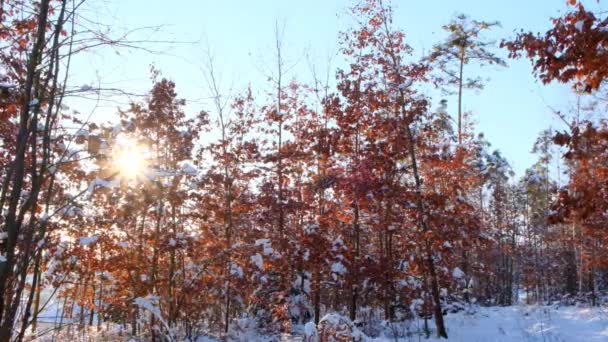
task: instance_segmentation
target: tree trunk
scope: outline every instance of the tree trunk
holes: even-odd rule
[[[23,89],[24,95],[20,116],[16,153],[12,168],[13,174],[6,177],[13,179],[5,225],[5,230],[7,234],[6,247],[6,261],[0,264],[0,323],[0,341],[9,341],[11,337],[15,314],[11,308],[12,300],[19,301],[19,298],[11,298],[7,293],[8,284],[13,274],[15,263],[15,250],[20,227],[17,221],[17,212],[25,175],[25,155],[30,129],[28,125],[31,97],[38,65],[41,58],[45,42],[45,36],[48,19],[49,4],[50,0],[41,0],[37,26],[36,39],[29,58],[25,85]],[[27,267],[27,264],[22,266]]]
[[[462,141],[462,101],[463,85],[463,81],[464,55],[464,49],[463,47],[460,58],[459,75],[458,99],[458,144],[461,145]]]
[[[430,278],[431,292],[434,303],[434,314],[438,337],[443,338],[448,338],[443,318],[438,282],[430,243],[427,239],[425,245],[426,261]],[[409,144],[408,144],[416,188],[417,206],[419,214],[419,222],[424,233],[429,232],[430,230],[427,224],[426,217],[426,213],[422,196],[422,184],[418,169],[417,160],[415,152],[415,141],[409,123],[406,128],[406,132]],[[402,113],[405,120],[406,118],[405,109],[402,105]]]
[[[351,294],[349,310],[349,316],[352,322],[356,319],[358,299],[359,281],[359,267],[360,239],[359,212],[359,208],[357,203],[355,203],[353,229],[354,227],[354,248],[355,252],[354,259],[354,270],[352,270],[353,274],[351,284]]]
[[[314,309],[314,318],[315,324],[318,324],[320,319],[320,291],[321,293],[320,284],[320,273],[317,268],[315,271],[314,282],[315,282],[314,289],[313,301]]]
[[[36,295],[34,301],[34,307],[32,321],[32,332],[36,332],[37,328],[37,324],[40,307],[40,298],[42,286],[42,281],[38,281],[38,283],[36,289]]]

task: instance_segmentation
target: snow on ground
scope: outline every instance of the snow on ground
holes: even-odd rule
[[[474,315],[468,315],[463,312],[448,315],[446,319],[449,341],[461,342],[528,342],[563,342],[608,341],[608,308],[592,308],[533,306],[513,306],[511,307],[499,307],[481,308]]]
[[[477,308],[473,314],[462,312],[446,315],[446,321],[449,338],[448,342],[581,342],[608,341],[608,307],[599,308],[542,306],[522,306]],[[230,341],[272,342],[277,341],[291,342],[302,341],[314,341],[310,339],[314,334],[314,325],[308,324],[306,328],[297,326],[294,330],[302,332],[298,335],[262,336],[256,335],[254,331],[243,331]],[[405,324],[406,330],[411,334],[396,338],[390,335],[390,328],[385,328],[379,337],[363,339],[367,342],[409,342],[440,341],[435,338],[425,339],[423,335],[416,332],[423,327],[422,320]],[[118,337],[107,331],[99,333],[91,332],[70,337],[70,341],[110,341],[109,336]],[[200,337],[196,342],[212,342],[221,341],[211,337]],[[51,333],[37,340],[43,342],[51,340]],[[129,341],[128,337],[123,335],[115,340],[122,341]],[[62,340],[67,335],[55,336],[55,341]],[[429,326],[433,328],[433,322],[429,322]],[[304,336],[308,332],[309,340]]]
[[[559,307],[551,306],[522,306],[476,308],[476,312],[472,314],[462,312],[446,315],[446,321],[449,337],[448,342],[584,342],[603,341],[608,342],[608,308]],[[433,337],[426,339],[418,333],[414,333],[407,337],[393,338],[388,330],[381,337],[371,338],[364,338],[365,342],[409,342],[440,341]],[[274,338],[249,336],[242,341],[307,341],[303,336],[283,336]],[[423,322],[411,322],[408,330],[412,333],[423,326]],[[433,322],[429,322],[429,326],[433,328]],[[214,340],[202,339],[206,342]],[[313,334],[308,330],[308,336]],[[313,329],[309,326],[307,330]]]

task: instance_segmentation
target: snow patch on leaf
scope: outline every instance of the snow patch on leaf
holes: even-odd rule
[[[332,276],[334,279],[335,280],[337,279],[336,275],[342,275],[347,273],[347,270],[344,265],[340,262],[335,262],[331,267]]]
[[[274,253],[274,249],[271,247],[270,240],[268,239],[259,239],[255,241],[255,246],[262,246],[263,248],[263,254],[269,256],[273,254]]]
[[[263,258],[259,253],[253,254],[255,255],[250,256],[250,260],[258,267],[258,269],[262,270],[264,269],[264,265]]]
[[[96,236],[92,236],[90,237],[80,237],[79,242],[80,245],[83,246],[88,246],[98,241],[98,237]]]
[[[465,274],[460,268],[456,267],[455,267],[452,272],[452,276],[457,279],[462,279],[465,275]]]
[[[241,278],[243,277],[243,271],[241,267],[237,264],[233,262],[230,266],[230,274],[238,277]]]

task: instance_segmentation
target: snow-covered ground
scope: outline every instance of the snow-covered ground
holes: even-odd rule
[[[476,308],[474,313],[460,312],[446,316],[446,323],[450,342],[584,342],[603,341],[608,342],[608,308],[599,308],[543,306],[531,306],[519,305],[510,307],[488,307]],[[390,335],[390,329],[385,329],[384,336],[364,339],[367,342],[390,342],[439,341],[435,338],[425,339],[423,335],[414,333],[407,337],[395,338]],[[284,336],[276,338],[248,336],[244,341],[307,341],[303,338],[298,336]],[[413,332],[423,325],[421,321],[410,324],[407,330]],[[428,322],[432,328],[434,322]],[[201,339],[205,342],[214,340]]]
[[[534,306],[519,305],[508,307],[480,307],[475,309],[475,313],[460,312],[453,314],[448,314],[445,318],[450,342],[586,342],[601,341],[608,342],[608,308],[590,308],[569,306],[565,307],[551,306]],[[439,341],[433,337],[427,340],[419,334],[413,334],[409,336],[396,339],[388,334],[389,329],[385,329],[385,336],[366,339],[370,342],[392,342]],[[408,330],[413,331],[422,326],[421,322],[412,323]],[[434,322],[429,322],[429,327],[433,327]]]
[[[474,314],[462,312],[446,315],[446,322],[448,330],[449,341],[460,342],[579,342],[608,341],[608,307],[600,308],[541,306],[521,306],[503,307],[476,308]],[[422,322],[412,322],[401,326],[401,332],[407,331],[410,335],[397,338],[391,336],[390,328],[385,327],[379,337],[371,338],[363,337],[365,342],[390,342],[439,341],[435,338],[425,339],[423,335],[415,332],[422,328]],[[314,341],[303,336],[305,331],[310,330],[310,326],[305,329],[300,326],[303,335],[257,336],[250,330],[232,341],[272,342],[277,341],[293,342],[300,341]],[[74,342],[81,341],[98,341],[119,340],[130,341],[127,336],[111,338],[107,331],[101,334],[91,331],[87,333],[81,333],[77,336],[71,336],[70,340]],[[220,341],[210,337],[202,337],[196,342],[214,342]],[[44,342],[52,340],[50,334],[38,340]],[[56,336],[55,341],[60,340],[67,336]],[[429,322],[429,326],[433,328],[433,322]]]
[[[468,342],[537,342],[567,342],[608,341],[608,308],[549,307],[543,306],[514,306],[510,307],[502,307],[480,308],[477,313],[470,315],[463,313],[452,314],[445,317],[448,329],[449,341]]]

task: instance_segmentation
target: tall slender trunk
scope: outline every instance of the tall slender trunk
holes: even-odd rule
[[[232,190],[232,178],[227,164],[224,168],[224,175],[225,179],[224,184],[225,208],[225,231],[226,247],[229,251],[227,255],[228,274],[228,278],[226,286],[225,304],[224,327],[224,333],[227,334],[229,329],[231,304],[231,278],[230,267],[232,260],[231,248],[232,244],[233,217],[232,206],[233,197]],[[222,136],[225,140],[225,127],[223,123],[223,116],[222,118]],[[228,156],[227,151],[225,146],[226,142],[224,140],[224,156]]]
[[[279,236],[282,246],[283,244],[285,218],[284,215],[283,195],[283,176],[282,139],[284,114],[282,108],[282,101],[283,91],[282,87],[283,67],[281,44],[281,40],[279,36],[278,25],[275,29],[276,39],[277,67],[277,86],[276,91],[277,101],[276,114],[278,118],[278,133],[277,156],[277,167],[278,189],[278,201],[279,203],[278,208],[279,212],[278,223]]]
[[[175,281],[176,273],[176,252],[173,247],[170,251],[170,262],[168,275],[169,285],[168,292],[169,290],[169,295],[168,299],[169,303],[168,314],[168,326],[171,328],[177,319],[177,312],[178,310],[176,302],[176,279]],[[172,231],[175,237],[177,233],[176,220],[176,206],[171,204],[171,215]]]
[[[157,206],[157,216],[155,225],[153,255],[151,268],[150,273],[150,282],[152,286],[152,293],[156,295],[158,290],[156,282],[158,270],[158,266],[160,255],[160,238],[162,217],[164,210],[164,202],[159,198]],[[155,315],[150,315],[150,321],[151,335],[152,341],[156,341],[157,339],[156,329],[154,328],[156,320]],[[159,188],[162,186],[158,183]]]
[[[351,320],[354,321],[356,318],[358,301],[359,291],[359,265],[360,243],[360,236],[359,213],[359,208],[357,203],[355,203],[353,229],[354,227],[354,245],[355,249],[354,262],[353,278],[351,284],[351,294],[349,310],[349,315]]]
[[[42,287],[42,282],[43,281],[39,280],[36,287],[36,293],[34,301],[34,307],[32,321],[32,332],[36,333],[37,327],[38,318],[40,307],[40,299]]]
[[[231,253],[233,229],[233,211],[232,207],[233,197],[233,180],[231,168],[236,166],[237,161],[233,159],[229,152],[229,148],[231,148],[231,137],[229,138],[227,125],[229,122],[224,111],[224,105],[221,99],[222,97],[219,89],[214,70],[212,57],[208,55],[209,81],[209,86],[214,98],[214,104],[218,115],[221,132],[221,158],[223,165],[223,192],[224,206],[223,211],[225,247],[227,249],[226,260],[224,267],[226,274],[226,285],[223,305],[225,306],[224,316],[219,319],[223,320],[223,331],[225,335],[229,330],[231,303],[231,288],[232,284],[231,279],[230,269],[232,261],[232,253]]]
[[[97,330],[99,331],[101,330],[101,326],[103,319],[102,305],[103,295],[103,279],[100,279],[99,289],[98,304]]]
[[[439,290],[439,286],[430,241],[426,240],[425,243],[425,257],[430,278],[431,292],[434,304],[433,309],[438,338],[448,338],[444,323]],[[421,178],[418,171],[417,159],[415,151],[415,141],[410,127],[407,123],[406,131],[408,142],[409,153],[411,161],[415,181],[417,205],[419,217],[419,221],[424,233],[430,231],[426,219],[426,212],[422,195],[422,185]],[[405,120],[405,109],[402,104],[402,113]]]
[[[386,244],[385,242],[386,265],[388,265],[388,269],[384,271],[385,273],[385,285],[384,302],[385,320],[392,321],[394,315],[393,304],[394,297],[392,284],[393,278],[393,253],[392,248],[393,232],[387,229],[385,233]]]
[[[459,70],[458,95],[458,147],[460,148],[462,144],[462,107],[463,85],[464,52],[464,48],[462,48],[461,52]],[[465,284],[465,290],[463,296],[463,298],[467,304],[470,300],[468,290],[468,284],[467,279],[469,271],[468,268],[468,254],[465,246],[461,246],[462,250],[462,264],[464,276]],[[480,188],[480,193],[482,190]]]
[[[20,227],[17,220],[17,211],[25,176],[25,154],[31,129],[28,124],[31,98],[35,84],[36,69],[41,59],[45,40],[45,36],[48,19],[49,4],[50,0],[41,0],[38,15],[38,23],[35,42],[29,57],[22,105],[20,114],[19,129],[17,140],[16,154],[12,167],[13,174],[6,176],[13,179],[5,225],[5,230],[7,234],[6,247],[6,261],[0,264],[0,323],[0,341],[10,341],[15,315],[11,307],[13,300],[18,302],[20,298],[11,298],[7,294],[7,288],[12,277],[15,264],[15,250]]]
[[[40,289],[41,275],[40,264],[41,254],[42,253],[38,252],[35,258],[34,273],[33,275],[31,289],[29,293],[27,302],[22,319],[22,325],[19,333],[18,340],[21,341],[29,324],[32,323],[29,319],[32,314],[30,309],[32,303],[36,298],[36,303],[40,302],[39,301]],[[35,324],[37,319],[38,309],[38,304],[35,305],[33,316],[33,326],[32,331],[35,332],[36,330]]]
[[[427,223],[426,212],[422,195],[422,181],[418,169],[415,142],[411,127],[411,119],[408,118],[408,113],[405,104],[405,93],[404,89],[399,88],[398,100],[400,115],[405,126],[406,137],[408,144],[408,152],[411,162],[412,171],[414,175],[417,206],[420,225],[424,233],[429,232],[430,229]],[[439,291],[439,287],[430,241],[425,240],[425,257],[430,278],[431,291],[434,303],[434,314],[438,337],[443,338],[448,338],[443,318]],[[403,84],[403,77],[401,73],[399,60],[394,49],[388,24],[388,18],[386,18],[386,12],[382,8],[384,15],[384,28],[389,41],[387,53],[391,61],[393,71],[397,77],[398,84]]]
[[[464,48],[462,48],[461,52],[459,69],[458,90],[458,144],[461,145],[462,143],[462,104],[463,84],[463,78],[464,58],[465,60],[464,52]]]
[[[320,283],[320,273],[317,268],[315,268],[314,280],[314,284],[313,288],[314,290],[313,298],[314,314],[314,320],[315,324],[318,324],[320,320],[320,298],[321,294]]]
[[[82,287],[80,301],[81,304],[79,305],[80,313],[79,311],[80,317],[79,321],[80,325],[81,330],[85,325],[85,313],[86,309],[84,305],[88,286],[89,286],[89,282],[88,269],[87,270],[84,283]]]
[[[57,333],[61,331],[63,327],[63,322],[65,315],[65,311],[68,299],[68,296],[66,295],[63,301],[61,308],[59,320],[59,321],[57,325],[57,316],[54,323],[55,331]]]
[[[91,308],[89,312],[89,315],[88,326],[93,326],[95,313],[95,303],[96,295],[95,297],[96,289],[94,282],[91,287],[92,288],[91,303]]]
[[[137,318],[138,314],[138,309],[135,307],[133,310],[131,320],[131,334],[134,336],[138,335],[137,334],[137,326],[138,322]]]

